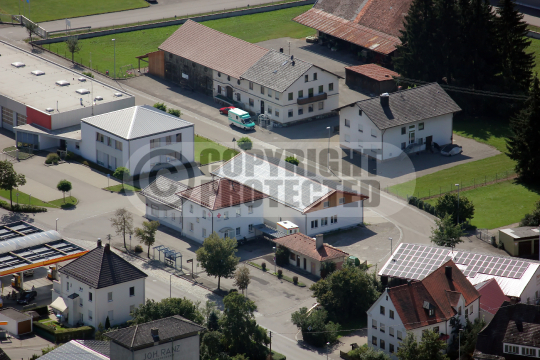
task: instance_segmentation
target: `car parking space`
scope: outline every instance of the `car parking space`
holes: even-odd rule
[[[29,304],[36,304],[36,306],[50,305],[52,298],[52,281],[47,278],[47,268],[43,267],[34,269],[34,276],[24,276],[23,283],[23,287],[25,291],[36,291],[36,295]],[[7,295],[13,292],[19,293],[11,285],[11,280],[14,275],[8,275],[0,278],[1,283],[3,287],[2,295],[3,303],[3,307],[11,307],[21,311],[27,304],[19,304],[16,299],[10,297]]]

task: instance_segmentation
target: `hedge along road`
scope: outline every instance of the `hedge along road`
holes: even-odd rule
[[[136,57],[156,50],[179,26],[172,26],[136,31],[80,40],[82,47],[81,51],[75,55],[75,61],[103,73],[107,70],[112,74],[114,63],[114,37],[116,45],[116,73],[119,78],[121,67],[130,64],[134,67],[138,66]],[[300,38],[314,34],[314,30],[292,21],[293,18],[309,9],[312,5],[307,5],[269,12],[202,22],[206,26],[253,43],[270,39],[279,38],[287,36],[295,38]],[[44,45],[45,48],[71,60],[71,56],[64,42]]]

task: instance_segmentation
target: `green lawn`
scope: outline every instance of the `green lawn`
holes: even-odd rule
[[[493,146],[503,153],[507,151],[506,146],[506,137],[510,132],[509,121],[505,119],[501,119],[481,117],[459,116],[454,119],[454,133],[460,136],[470,138],[483,143]]]
[[[116,38],[116,71],[117,77],[123,76],[120,71],[121,66],[130,64],[137,68],[138,61],[135,56],[143,55],[149,52],[157,51],[158,46],[162,44],[179,26],[175,25],[166,27],[137,31],[81,40],[82,48],[80,52],[75,55],[75,61],[81,63],[86,66],[90,66],[90,57],[92,61],[92,68],[104,73],[107,69],[112,76],[114,65],[114,45],[111,38]],[[291,8],[263,13],[202,22],[207,26],[250,42],[255,42],[288,36],[296,38],[300,38],[314,34],[314,30],[290,20],[311,8],[311,5]],[[71,57],[64,42],[46,45],[46,47],[62,56]]]
[[[63,197],[59,199],[50,202],[50,204],[66,209],[73,208],[78,202],[78,201],[75,197],[71,196],[67,196],[64,201]]]
[[[239,152],[219,144],[203,137],[195,135],[195,142],[194,147],[195,157],[195,161],[203,165],[213,162],[222,160],[226,161],[230,159],[235,156]]]
[[[31,205],[39,206],[44,207],[58,207],[49,203],[44,202],[41,200],[33,196],[30,199],[28,194],[21,192],[22,191],[13,190],[12,194],[13,204],[17,204],[17,202],[20,204],[29,204],[29,199]],[[0,197],[4,198],[9,204],[10,193],[6,190],[0,189]],[[19,195],[17,198],[17,193]]]
[[[118,185],[111,186],[104,189],[106,190],[118,193],[129,192],[134,192],[132,191],[139,192],[141,191],[141,189],[128,184],[124,184],[122,187],[122,184],[118,184]]]
[[[138,8],[148,7],[150,5],[144,0],[95,0],[91,1],[81,0],[31,0],[29,4],[25,1],[11,0],[2,0],[0,3],[0,13],[11,14],[21,14],[38,23],[52,20],[77,17],[96,14],[119,11]],[[29,13],[29,6],[30,5],[30,16]]]
[[[466,196],[475,205],[475,215],[470,224],[479,228],[485,228],[492,229],[519,222],[523,218],[525,214],[532,211],[534,207],[534,203],[540,198],[540,189],[533,189],[524,186],[512,180],[510,180],[467,191],[461,192],[460,196]],[[435,206],[436,199],[431,199],[427,201]]]

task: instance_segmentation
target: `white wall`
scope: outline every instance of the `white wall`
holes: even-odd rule
[[[30,321],[30,328],[32,332],[33,330],[33,325],[31,316],[27,315],[28,319],[15,321],[9,317],[5,315],[0,310],[0,321],[7,321],[9,325],[0,325],[0,329],[5,330],[9,333],[15,336],[21,335],[23,335],[18,333],[18,323],[26,321]]]
[[[528,298],[529,299],[529,303],[533,305],[533,301],[537,298],[537,291],[539,296],[540,296],[540,268],[539,266],[535,273],[531,278],[529,282],[523,290],[520,298],[522,303],[527,303]]]
[[[371,120],[367,116],[363,111],[361,116],[359,113],[359,109],[356,105],[344,108],[340,110],[340,146],[347,149],[353,149],[358,152],[378,159],[382,159],[382,154],[381,154],[383,134]],[[350,123],[350,127],[345,126],[345,120],[349,120]]]

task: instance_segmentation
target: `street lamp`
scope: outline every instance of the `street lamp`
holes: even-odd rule
[[[389,239],[391,243],[391,254],[392,256],[393,248],[393,243],[392,245],[393,240],[392,237],[389,237]]]
[[[458,359],[461,359],[461,355],[460,342],[460,337],[461,333],[463,330],[464,329],[459,329],[459,337],[458,341],[459,347],[459,355]]]
[[[457,222],[459,225],[459,208],[460,192],[460,184],[455,184],[455,185],[458,189],[458,195],[457,212]]]
[[[276,273],[277,275],[276,264],[276,247],[273,247],[274,255],[274,273]]]
[[[114,46],[114,69],[113,74],[114,72],[114,78],[116,78],[116,72],[115,57],[115,39],[112,39]]]
[[[58,230],[58,226],[57,225],[59,218],[56,218],[56,232]]]
[[[330,138],[331,132],[330,133],[331,127],[327,127],[328,133],[328,140],[327,157],[327,167],[330,168],[330,163],[329,165],[330,159],[329,146],[330,142]]]
[[[327,345],[327,360],[328,360],[328,356],[330,343],[328,341],[326,345]]]

